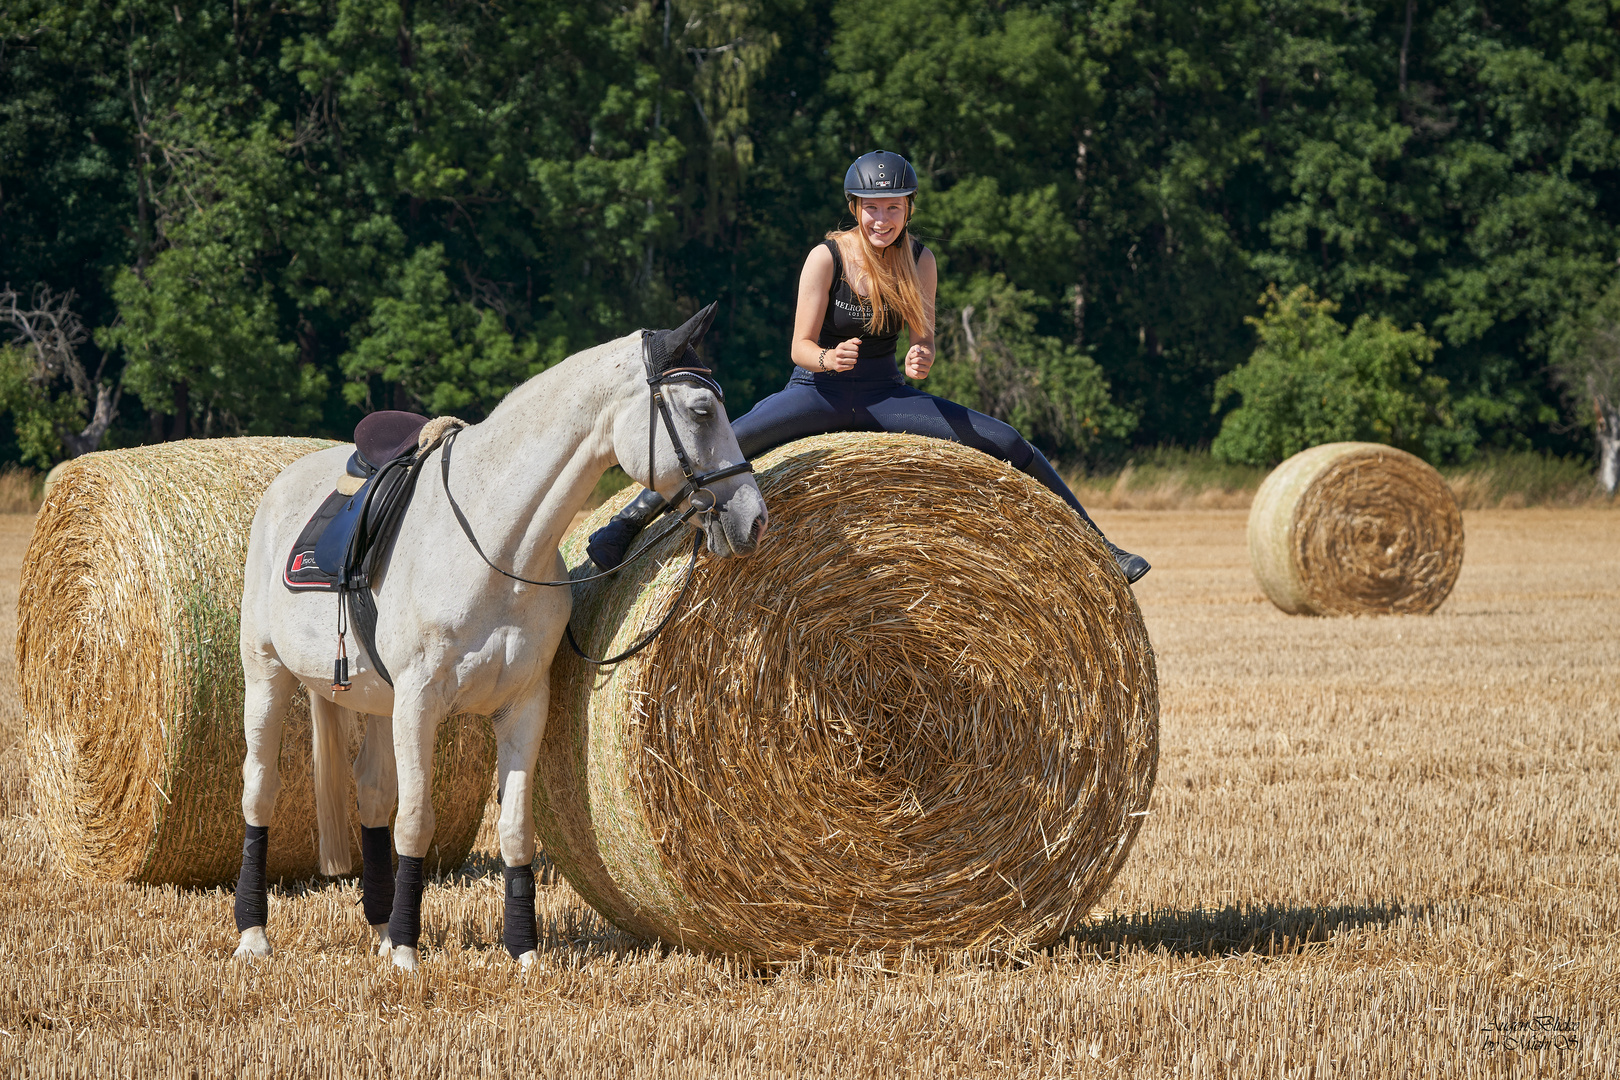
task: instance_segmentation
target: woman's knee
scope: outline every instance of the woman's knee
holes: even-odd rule
[[[1014,427],[996,418],[967,409],[971,428],[980,441],[977,447],[984,452],[1007,462],[1017,469],[1024,469],[1034,457],[1034,448]]]
[[[1007,425],[1002,425],[1006,430],[997,437],[998,456],[1021,471],[1033,460],[1036,452],[1033,446],[1014,429]]]

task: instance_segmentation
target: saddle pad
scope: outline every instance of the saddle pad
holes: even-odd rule
[[[328,527],[349,502],[356,497],[335,491],[328,495],[300,533],[289,554],[284,572],[284,584],[291,591],[338,591],[338,572],[322,570],[316,563],[315,549]]]

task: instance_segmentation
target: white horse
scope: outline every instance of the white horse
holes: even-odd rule
[[[688,348],[703,336],[714,305],[677,330],[634,334],[573,356],[514,389],[485,420],[456,434],[448,474],[428,461],[386,561],[371,580],[377,609],[376,646],[392,685],[359,648],[350,690],[333,692],[338,597],[330,592],[290,593],[282,575],[292,544],[344,470],[350,447],[332,447],[294,462],[271,484],[252,523],[241,617],[241,654],[245,679],[244,866],[237,888],[238,957],[269,956],[264,854],[277,791],[282,719],[299,682],[307,688],[313,713],[318,826],[323,873],[345,873],[351,866],[343,803],[346,713],[365,714],[366,734],[354,768],[363,840],[365,909],[381,953],[406,970],[417,967],[423,859],[435,827],[430,788],[437,725],[452,712],[492,715],[498,742],[499,835],[507,882],[505,943],[525,967],[535,959],[533,775],[547,715],[550,667],[571,612],[570,588],[521,583],[491,567],[528,579],[566,579],[558,544],[606,468],[615,463],[674,499],[693,498],[710,551],[719,556],[751,552],[763,535],[768,516],[714,385]],[[397,879],[391,875],[387,827],[397,794],[399,808],[392,840],[400,859]],[[653,393],[662,395],[663,423],[651,431]],[[465,533],[445,490],[467,519]]]

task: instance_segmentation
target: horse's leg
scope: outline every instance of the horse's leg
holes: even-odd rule
[[[298,681],[278,662],[264,657],[244,660],[244,726],[247,748],[243,766],[243,811],[246,824],[242,863],[235,895],[235,919],[241,938],[234,955],[238,958],[267,957],[272,951],[266,932],[268,909],[266,863],[269,827],[280,785],[278,769],[284,716]]]
[[[399,801],[394,838],[398,865],[392,910],[388,930],[394,966],[414,971],[419,963],[420,907],[423,885],[423,862],[434,832],[435,818],[431,798],[432,767],[437,726],[444,714],[441,708],[426,706],[427,690],[412,691],[397,685],[392,723]]]
[[[389,717],[368,715],[365,739],[354,765],[362,843],[363,874],[363,912],[375,935],[380,956],[392,956],[388,925],[393,905],[395,884],[389,821],[397,800],[398,791],[391,721]]]
[[[536,961],[538,942],[535,909],[535,879],[532,865],[535,853],[535,834],[531,809],[535,769],[548,707],[549,675],[543,671],[533,694],[513,703],[494,728],[498,742],[498,780],[500,795],[499,829],[505,887],[503,940],[511,956],[526,968]]]

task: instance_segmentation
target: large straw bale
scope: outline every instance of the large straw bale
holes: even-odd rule
[[[1063,503],[1033,481],[984,454],[939,440],[847,433],[794,442],[755,462],[772,521],[765,543],[748,558],[701,559],[685,607],[651,648],[616,667],[595,669],[560,649],[535,804],[546,852],[580,893],[620,928],[642,937],[770,961],[797,957],[802,949],[945,947],[997,942],[1048,943],[1085,916],[1121,867],[1146,811],[1158,757],[1158,692],[1154,656],[1134,597],[1107,553]],[[661,619],[676,594],[689,545],[684,534],[614,579],[576,587],[574,625],[586,650],[619,650]],[[563,555],[582,575],[584,538],[622,504],[621,497],[570,534]]]
[[[1319,445],[1288,458],[1266,478],[1253,501],[1248,522],[1248,541],[1252,568],[1266,596],[1290,615],[1432,614],[1450,593],[1463,563],[1464,537],[1460,510],[1448,486],[1433,467],[1408,453],[1382,444],[1344,442]]]
[[[250,524],[263,492],[286,464],[332,443],[314,439],[244,438],[188,441],[87,455],[60,472],[38,516],[22,570],[17,655],[27,726],[27,755],[32,793],[60,863],[72,874],[99,879],[202,885],[229,882],[238,873],[242,832],[243,682],[238,649],[240,600]],[[429,863],[457,867],[469,851],[493,775],[494,742],[486,720],[453,718],[441,726],[433,789],[438,825]],[[271,880],[309,877],[318,871],[310,719],[307,698],[300,690],[286,718],[280,761],[282,785],[272,823],[268,870]],[[351,779],[352,851],[359,853]],[[349,746],[355,752],[363,732],[354,723]]]

